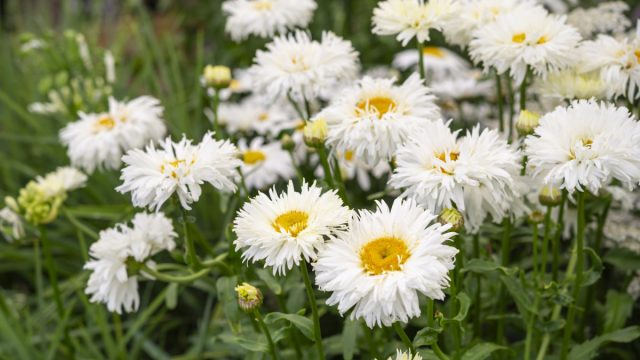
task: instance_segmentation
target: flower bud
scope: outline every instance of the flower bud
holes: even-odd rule
[[[464,228],[464,219],[462,214],[457,210],[453,208],[444,208],[441,212],[438,218],[438,222],[444,225],[449,224],[452,226],[451,231],[457,232]]]
[[[213,87],[219,89],[227,88],[230,84],[232,80],[231,70],[225,66],[217,66],[207,65],[204,70],[203,77],[204,83],[208,86]]]
[[[236,286],[235,290],[238,296],[238,304],[243,311],[247,312],[251,312],[259,308],[263,301],[263,295],[259,289],[245,282],[240,285]]]
[[[50,223],[57,217],[58,211],[66,196],[66,193],[56,194],[52,196],[47,195],[42,187],[34,181],[30,181],[24,188],[20,190],[17,202],[24,217],[27,221],[35,225]]]
[[[310,147],[317,148],[323,146],[326,138],[328,130],[326,121],[321,118],[308,123],[307,123],[303,130],[303,134],[305,143]]]
[[[280,140],[281,142],[282,148],[287,151],[292,151],[295,147],[295,143],[292,137],[288,134],[284,134],[281,138]]]
[[[520,136],[526,136],[532,134],[539,123],[540,115],[536,113],[526,110],[522,110],[519,115],[515,125],[516,129]]]
[[[528,220],[530,221],[530,222],[535,224],[540,223],[544,221],[544,215],[541,211],[535,210],[529,214]]]
[[[547,206],[551,206],[551,207],[560,205],[562,195],[561,190],[557,188],[549,185],[544,185],[541,189],[539,193],[539,202],[543,205]]]

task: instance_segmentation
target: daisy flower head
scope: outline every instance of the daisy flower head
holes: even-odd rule
[[[249,71],[254,83],[255,92],[264,93],[271,98],[277,98],[289,94],[298,100],[306,99],[310,100],[322,95],[343,81],[355,78],[359,68],[358,54],[350,42],[341,38],[330,32],[324,32],[320,41],[312,40],[309,33],[299,30],[287,35],[280,35],[266,46],[266,51],[259,50],[254,59],[254,64]]]
[[[222,10],[228,16],[225,29],[234,41],[238,42],[246,39],[252,35],[264,38],[271,38],[277,33],[285,33],[286,31],[297,27],[306,28],[312,18],[317,5],[314,0],[227,0],[222,5]]]
[[[519,161],[520,155],[500,137],[497,130],[486,129],[481,132],[479,126],[475,127],[463,137],[458,138],[459,131],[451,132],[449,124],[439,120],[425,125],[411,137],[409,141],[398,150],[396,157],[397,166],[389,181],[392,188],[405,190],[401,196],[411,198],[434,213],[438,213],[444,209],[454,207],[464,214],[466,227],[470,231],[476,231],[485,219],[488,213],[495,221],[499,221],[507,214],[507,202],[515,196],[514,179],[520,168]]]
[[[438,80],[443,80],[471,70],[468,62],[454,52],[443,47],[430,46],[426,46],[422,48],[424,67],[425,73],[428,74],[427,78]],[[419,50],[409,49],[400,52],[395,55],[392,64],[395,67],[401,70],[406,70],[412,68],[418,69],[419,59]]]
[[[475,62],[484,64],[485,68],[494,67],[500,74],[508,71],[518,86],[525,78],[528,69],[532,70],[534,74],[540,77],[546,77],[547,73],[561,70],[575,64],[578,59],[576,49],[581,38],[576,29],[565,23],[565,18],[549,14],[540,6],[521,5],[513,10],[498,17],[495,21],[477,29],[473,34],[473,39],[470,43],[470,55]]]
[[[617,107],[613,104],[591,100],[573,101],[569,107],[560,107],[542,117],[534,133],[525,139],[526,151],[530,163],[535,169],[535,174],[544,176],[544,183],[566,189],[570,193],[587,190],[596,193],[613,179],[617,179],[631,189],[640,182],[640,125],[624,107]]]
[[[369,327],[388,326],[397,321],[405,323],[420,315],[419,294],[441,301],[445,296],[443,290],[449,286],[448,272],[454,267],[454,258],[458,250],[444,243],[455,234],[447,231],[450,226],[434,222],[435,216],[412,201],[397,198],[391,208],[383,202],[377,202],[375,211],[363,210],[352,217],[346,231],[338,233],[319,253],[315,265],[316,283],[321,290],[332,293],[326,301],[327,305],[336,305],[341,315],[352,309],[351,319],[363,318]]]
[[[109,99],[109,111],[105,113],[95,114],[80,113],[80,119],[68,125],[60,131],[60,140],[67,148],[67,152],[72,164],[90,173],[98,169],[117,169],[121,164],[121,156],[128,150],[141,147],[150,141],[158,141],[166,134],[166,127],[162,118],[163,108],[158,100],[149,96],[141,96],[129,102],[120,102],[112,98]]]
[[[278,101],[269,103],[264,98],[254,95],[244,99],[239,103],[221,103],[219,109],[219,121],[227,130],[230,134],[257,132],[259,135],[275,137],[283,130],[294,128],[297,124],[297,119],[288,109],[283,103]],[[209,119],[213,120],[213,114],[211,111]]]
[[[534,83],[533,91],[544,96],[562,99],[589,99],[594,98],[603,99],[607,98],[608,86],[601,78],[597,71],[587,72],[580,72],[575,69],[571,68],[550,74],[546,78],[539,82]]]
[[[581,72],[587,72],[594,71],[599,72],[601,80],[606,84],[608,90],[607,95],[612,97],[619,96],[623,96],[632,101],[640,97],[640,35],[636,34],[634,37],[617,39],[607,35],[601,35],[593,41],[584,41],[580,49],[581,59],[580,68]],[[637,31],[640,33],[640,26]]]
[[[137,214],[133,221],[133,227],[118,223],[115,227],[101,231],[98,240],[90,248],[91,259],[85,264],[84,268],[92,271],[85,292],[91,296],[90,301],[94,302],[105,303],[109,311],[120,313],[136,311],[139,305],[138,282],[138,276],[129,274],[126,263],[131,260],[136,262],[153,264],[149,261],[150,257],[163,250],[172,250],[175,246],[176,235],[170,220],[162,213],[154,214]]]
[[[54,171],[47,174],[43,177],[40,176],[36,177],[37,184],[47,197],[59,196],[76,189],[84,187],[88,178],[83,172],[73,167],[65,166],[58,168]]]
[[[236,147],[228,141],[221,141],[213,139],[213,133],[207,132],[199,144],[193,144],[192,141],[183,136],[182,140],[176,143],[169,138],[165,139],[158,148],[154,144],[150,144],[144,149],[135,149],[128,152],[122,159],[126,166],[122,171],[121,178],[124,183],[115,189],[122,193],[131,192],[134,206],[153,208],[157,211],[172,194],[176,193],[183,208],[190,209],[190,204],[198,200],[202,191],[201,186],[207,182],[220,191],[227,192],[233,192],[237,188],[234,183],[237,173],[237,168],[241,165]]]
[[[0,231],[8,242],[11,242],[17,239],[19,239],[25,236],[24,225],[23,221],[19,214],[8,206],[0,209]]]
[[[430,32],[432,29],[437,30],[441,30],[445,22],[454,15],[457,10],[457,5],[455,1],[451,0],[386,0],[379,3],[373,13],[373,33],[379,35],[396,35],[396,39],[405,46],[415,37],[418,42],[422,43],[430,40]]]
[[[386,360],[421,360],[423,359],[421,355],[419,354],[412,355],[410,352],[405,352],[398,349],[396,351],[396,355],[395,357],[391,356]]]
[[[244,206],[239,212],[234,222],[234,228],[237,238],[234,242],[237,250],[243,250],[242,258],[246,261],[250,260],[254,262],[264,260],[266,267],[272,267],[274,274],[284,274],[294,266],[298,266],[303,261],[309,262],[316,259],[318,249],[324,245],[325,238],[344,228],[352,212],[343,203],[335,191],[323,192],[319,186],[303,183],[299,192],[294,189],[293,183],[289,182],[286,192],[278,194],[273,187],[268,194],[260,193]]]
[[[383,161],[389,161],[394,155],[398,146],[405,142],[408,137],[423,125],[440,116],[439,108],[434,103],[435,99],[418,75],[414,73],[403,84],[395,85],[395,79],[373,79],[366,76],[353,86],[345,90],[327,107],[318,116],[324,118],[327,122],[329,130],[327,144],[340,153],[350,151],[367,165],[374,166]]]
[[[568,24],[574,26],[581,34],[584,38],[589,38],[595,34],[607,33],[620,34],[624,32],[631,24],[630,20],[625,14],[629,9],[629,5],[622,1],[609,1],[590,8],[577,7],[568,14],[567,20]]]
[[[295,175],[295,170],[292,162],[291,157],[287,151],[283,150],[280,142],[265,143],[264,139],[260,137],[256,137],[248,144],[245,138],[239,141],[238,146],[242,162],[241,171],[244,176],[245,184],[248,189],[262,189],[275,183],[280,179],[288,180]]]

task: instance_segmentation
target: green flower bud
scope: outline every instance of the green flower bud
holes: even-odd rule
[[[532,134],[539,123],[540,115],[536,113],[531,112],[527,110],[522,110],[519,115],[515,125],[516,129],[520,136],[526,136]]]
[[[217,66],[207,65],[204,70],[203,77],[204,81],[207,86],[213,87],[217,89],[223,89],[229,87],[232,80],[231,69],[225,66]]]
[[[449,224],[452,226],[450,231],[458,232],[464,228],[464,219],[462,214],[457,210],[453,208],[447,208],[442,210],[438,218],[438,222],[444,225]]]
[[[308,147],[317,148],[323,146],[327,136],[328,131],[327,122],[321,118],[308,123],[307,123],[303,130],[304,140]]]
[[[259,289],[245,282],[241,285],[236,286],[235,290],[238,296],[238,304],[243,311],[247,312],[251,312],[257,309],[262,305],[263,299],[263,295]]]
[[[562,194],[559,188],[551,186],[543,186],[539,193],[539,202],[543,205],[547,206],[551,206],[551,207],[560,205],[561,201]]]

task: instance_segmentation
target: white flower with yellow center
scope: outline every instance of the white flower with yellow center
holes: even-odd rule
[[[460,46],[461,48],[465,48],[472,39],[472,35],[475,30],[495,21],[497,17],[512,10],[520,4],[532,5],[533,1],[523,0],[458,0],[458,7],[455,16],[448,20],[443,27],[443,32],[448,43]]]
[[[433,212],[438,213],[445,208],[457,208],[465,217],[465,223],[468,231],[476,231],[489,213],[495,222],[500,221],[507,214],[509,201],[515,196],[520,196],[515,191],[515,178],[520,169],[519,154],[502,139],[497,131],[486,129],[481,132],[479,126],[475,127],[463,137],[458,138],[458,131],[452,132],[447,124],[440,120],[425,125],[411,137],[407,144],[398,150],[396,158],[397,166],[389,181],[391,188],[404,189],[403,196],[413,199]]]
[[[544,176],[544,183],[566,189],[570,192],[588,190],[595,193],[614,178],[631,188],[636,186],[640,180],[640,124],[631,116],[626,108],[603,102],[581,100],[572,102],[569,107],[560,107],[542,117],[534,133],[525,140],[526,150],[530,163],[535,169],[535,174]]]
[[[265,143],[263,138],[255,137],[248,145],[245,139],[241,139],[238,144],[242,162],[241,170],[244,176],[245,185],[250,189],[261,189],[274,184],[280,179],[288,180],[295,175],[295,170],[289,153],[282,149],[282,145],[279,142]]]
[[[522,82],[529,67],[536,76],[544,77],[550,72],[559,71],[576,63],[578,59],[576,48],[581,38],[577,30],[565,23],[565,18],[549,14],[542,8],[537,6],[521,5],[515,9],[498,17],[495,21],[477,29],[473,34],[473,39],[469,46],[471,58],[478,63],[483,63],[485,68],[492,67],[500,73],[508,72],[519,86]]]
[[[443,290],[449,286],[448,272],[454,267],[454,258],[458,250],[444,243],[455,234],[447,231],[451,226],[434,223],[435,216],[410,200],[396,199],[390,209],[384,202],[377,202],[377,211],[362,210],[350,220],[347,230],[339,233],[320,251],[315,265],[316,283],[321,290],[332,293],[326,301],[327,305],[337,305],[338,311],[343,314],[350,310],[352,319],[364,319],[369,327],[388,326],[397,321],[405,323],[420,315],[419,293],[432,299],[443,300],[445,296]]]
[[[234,242],[237,250],[242,250],[243,260],[259,261],[264,260],[266,267],[272,267],[274,273],[284,274],[294,266],[298,266],[303,260],[309,262],[316,259],[318,249],[324,245],[325,239],[344,227],[351,214],[350,210],[344,206],[342,201],[334,191],[322,193],[322,189],[314,185],[303,184],[299,193],[290,181],[287,190],[279,195],[274,188],[269,191],[269,195],[261,193],[243,206],[234,222],[234,228],[237,238]]]
[[[459,76],[460,73],[467,73],[470,69],[470,64],[464,59],[454,52],[443,47],[427,46],[422,49],[423,55],[424,68],[427,78],[437,81]],[[401,51],[394,56],[392,65],[401,70],[405,70],[412,68],[418,71],[419,57],[419,51],[412,49]]]
[[[594,98],[603,99],[607,98],[607,85],[601,78],[598,72],[591,72],[581,73],[572,68],[555,73],[550,74],[544,80],[534,83],[533,91],[541,95],[555,98],[572,100],[575,99],[589,99]]]
[[[585,41],[580,48],[581,60],[579,69],[583,72],[598,71],[602,80],[606,84],[608,96],[623,96],[632,101],[640,97],[640,35],[636,34],[636,37],[617,39],[610,36],[600,35],[595,41]]]
[[[313,13],[317,6],[314,0],[227,0],[222,5],[222,11],[228,16],[225,29],[232,39],[237,42],[245,39],[252,35],[264,38],[271,38],[277,33],[286,33],[286,31],[297,27],[306,28],[312,18]]]
[[[67,152],[72,164],[90,173],[99,168],[114,169],[120,168],[122,155],[128,150],[141,147],[150,141],[158,141],[166,134],[166,127],[162,118],[163,108],[158,100],[149,96],[141,96],[127,103],[119,102],[112,98],[109,99],[109,111],[105,113],[95,114],[80,113],[80,120],[70,123],[60,131],[60,140],[68,148]]]
[[[68,192],[85,186],[87,176],[82,172],[72,167],[66,166],[57,168],[56,170],[47,174],[43,177],[40,176],[36,177],[36,181],[40,188],[47,197],[53,197],[62,195]]]
[[[422,43],[430,40],[430,32],[432,29],[437,30],[441,30],[445,22],[452,18],[457,10],[457,3],[452,0],[387,0],[379,3],[374,10],[372,22],[373,22],[373,33],[379,35],[396,35],[396,39],[405,46],[415,37],[418,42]]]
[[[244,133],[248,133],[254,131],[261,135],[268,135],[275,138],[282,130],[292,129],[297,126],[298,122],[295,116],[281,102],[267,103],[264,98],[256,96],[251,96],[244,99],[239,103],[224,103],[219,106],[219,123],[224,126],[229,133],[235,135],[239,132]]]
[[[213,140],[213,133],[209,132],[203,136],[202,140],[199,144],[195,145],[185,137],[177,144],[168,138],[157,147],[153,144],[148,145],[144,150],[136,149],[129,151],[122,159],[127,166],[122,170],[121,179],[124,183],[115,189],[122,193],[131,192],[133,205],[139,207],[149,207],[159,210],[164,202],[176,192],[182,206],[186,209],[191,209],[189,205],[199,199],[202,191],[201,186],[207,182],[217,189],[224,192],[233,192],[236,188],[234,181],[237,175],[237,169],[241,164],[236,146],[227,141]]]
[[[435,98],[417,74],[413,74],[402,85],[394,85],[395,79],[374,79],[366,77],[361,80],[354,86],[346,90],[318,115],[326,120],[329,128],[327,143],[340,153],[352,151],[355,156],[369,166],[374,166],[383,161],[388,161],[393,157],[398,146],[405,142],[407,138],[419,128],[434,119],[439,118],[439,109],[434,103]]]
[[[263,93],[273,98],[283,97],[289,93],[298,100],[306,99],[311,100],[331,90],[342,81],[354,79],[359,69],[358,53],[354,49],[350,42],[339,37],[330,32],[323,32],[321,41],[312,40],[308,33],[301,31],[297,31],[288,35],[277,36],[267,47],[266,51],[260,50],[256,53],[254,64],[249,70],[255,86],[254,92]]]

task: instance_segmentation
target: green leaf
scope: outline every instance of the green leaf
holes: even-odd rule
[[[235,336],[228,334],[220,334],[220,339],[226,343],[235,344],[249,351],[256,352],[263,352],[265,353],[269,351],[267,343],[260,339],[250,339],[246,337]]]
[[[589,248],[585,248],[584,251],[587,255],[589,255],[591,259],[590,264],[591,262],[591,268],[584,272],[584,280],[581,285],[583,287],[589,286],[595,283],[601,276],[602,270],[603,272],[603,267],[602,262],[600,258],[593,249]]]
[[[640,255],[627,249],[623,248],[616,248],[611,250],[605,255],[603,259],[606,263],[610,264],[619,269],[624,270],[640,270]]]
[[[632,313],[634,302],[633,298],[629,294],[617,292],[613,290],[609,290],[606,296],[604,329],[603,333],[609,333],[617,330],[623,327]]]
[[[219,301],[222,305],[224,310],[225,315],[232,326],[237,323],[238,317],[238,307],[236,297],[235,290],[234,290],[237,284],[237,279],[234,275],[234,277],[222,277],[217,280],[216,285],[218,296]]]
[[[446,318],[442,320],[443,325],[448,322],[462,322],[466,318],[471,304],[471,300],[467,294],[463,292],[461,292],[456,295],[456,300],[459,304],[459,309],[457,314],[452,318]]]
[[[443,329],[440,325],[440,322],[436,322],[436,327],[426,327],[417,332],[413,340],[414,347],[430,346],[437,342],[438,336],[442,333]]]
[[[515,301],[519,311],[524,318],[528,317],[528,313],[532,313],[535,312],[532,302],[532,299],[526,291],[522,286],[519,280],[513,276],[509,276],[501,275],[500,278],[503,283],[514,300]]]
[[[575,346],[572,348],[568,358],[570,360],[587,360],[596,356],[598,348],[609,342],[624,343],[628,343],[640,337],[640,326],[633,326],[602,335]]]
[[[168,309],[173,309],[177,306],[178,298],[178,287],[179,289],[178,283],[170,283],[167,287],[167,291],[165,297],[165,304]]]
[[[281,320],[285,320],[289,322],[297,328],[304,335],[311,340],[314,340],[313,329],[313,321],[301,315],[295,314],[289,314],[277,312],[273,312],[265,315],[265,322],[269,324],[275,323],[277,321]]]
[[[282,294],[282,287],[277,279],[273,276],[271,272],[265,269],[259,269],[255,271],[257,275],[267,286],[276,296]]]
[[[505,350],[508,348],[492,343],[480,343],[475,345],[464,353],[462,356],[462,360],[482,360],[488,357],[494,352],[498,350]]]
[[[544,333],[549,333],[557,331],[561,329],[565,326],[565,320],[563,319],[555,319],[557,320],[552,320],[541,322],[537,322],[536,324],[536,328],[540,331]]]
[[[343,358],[346,360],[351,360],[356,352],[357,348],[357,339],[358,321],[355,321],[347,319],[344,323],[343,331],[342,336],[342,340]]]
[[[510,274],[514,272],[514,270],[502,266],[496,262],[488,260],[478,259],[472,259],[466,263],[461,272],[471,272],[481,274],[491,273],[499,270],[504,274]]]

